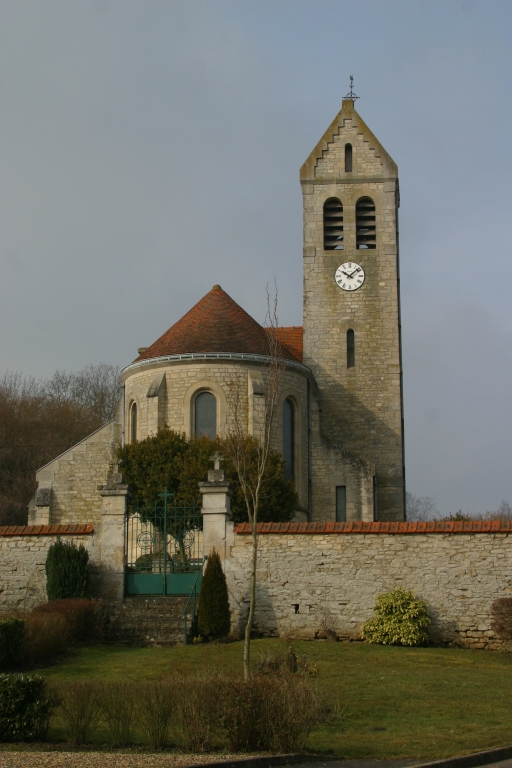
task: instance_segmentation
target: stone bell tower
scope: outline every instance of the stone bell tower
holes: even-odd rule
[[[329,472],[313,472],[311,492],[312,508],[321,510],[321,518],[336,519],[335,492],[343,481],[344,462],[362,460],[373,475],[374,490],[373,517],[377,520],[404,520],[403,418],[398,255],[398,217],[399,195],[397,166],[355,110],[353,91],[343,101],[341,110],[302,167],[300,173],[303,196],[304,220],[304,362],[313,371],[318,388],[316,401],[318,433],[312,444],[312,464],[320,467],[329,454]],[[345,519],[358,519],[356,512]],[[335,448],[339,459],[332,459]]]

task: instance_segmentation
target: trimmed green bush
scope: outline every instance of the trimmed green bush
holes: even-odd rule
[[[0,620],[0,669],[7,669],[21,665],[23,659],[25,648],[25,621],[22,619],[12,617]]]
[[[361,636],[369,643],[388,645],[415,646],[421,646],[428,644],[428,636],[427,629],[431,622],[428,613],[427,603],[416,599],[412,591],[399,588],[378,596],[374,607],[375,616],[364,624]]]
[[[44,677],[37,675],[13,674],[1,674],[0,679],[0,741],[21,741],[31,739],[43,740],[46,736],[51,716],[58,704],[58,698],[50,691]]]
[[[208,558],[208,559],[200,590],[198,613],[198,632],[204,638],[210,640],[220,639],[226,637],[230,630],[230,614],[228,593],[226,581],[219,555],[214,548]]]
[[[65,543],[58,540],[49,547],[45,566],[47,581],[47,593],[49,601],[66,599],[70,598],[81,599],[89,597],[89,583],[88,552],[81,544],[78,548],[72,543]]]

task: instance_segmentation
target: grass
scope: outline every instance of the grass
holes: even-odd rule
[[[407,648],[376,646],[359,643],[294,642],[293,646],[298,656],[306,653],[319,669],[318,685],[328,717],[311,735],[308,746],[311,750],[332,753],[348,758],[438,758],[512,744],[512,659],[505,654],[444,648]],[[111,680],[156,678],[178,671],[188,675],[209,670],[226,674],[242,674],[242,643],[207,645],[166,648],[125,648],[102,645],[84,648],[60,665],[36,670],[49,680],[60,681],[92,679]],[[252,643],[253,664],[258,662],[258,650],[286,654],[289,644],[281,640],[257,640]]]

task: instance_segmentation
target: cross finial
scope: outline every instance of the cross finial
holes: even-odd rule
[[[224,457],[217,451],[208,459],[214,463],[214,470],[218,470],[217,471],[221,469],[220,464],[223,460],[224,462]]]
[[[353,85],[354,79],[352,75],[350,75],[350,89],[349,93],[344,98],[349,99],[353,101],[360,98],[360,97],[357,96],[353,90]]]

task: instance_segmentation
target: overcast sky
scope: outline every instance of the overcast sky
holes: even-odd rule
[[[503,498],[512,502],[512,287],[511,230],[512,91],[511,72],[512,6],[511,1],[319,0],[0,0],[1,195],[0,368],[45,377],[57,369],[77,370],[89,362],[130,363],[139,346],[148,346],[217,283],[259,321],[264,319],[266,282],[278,279],[280,324],[302,324],[302,217],[299,168],[338,111],[353,73],[358,111],[399,166],[401,191],[400,217],[407,481],[410,492],[434,498],[441,512],[494,510]]]

